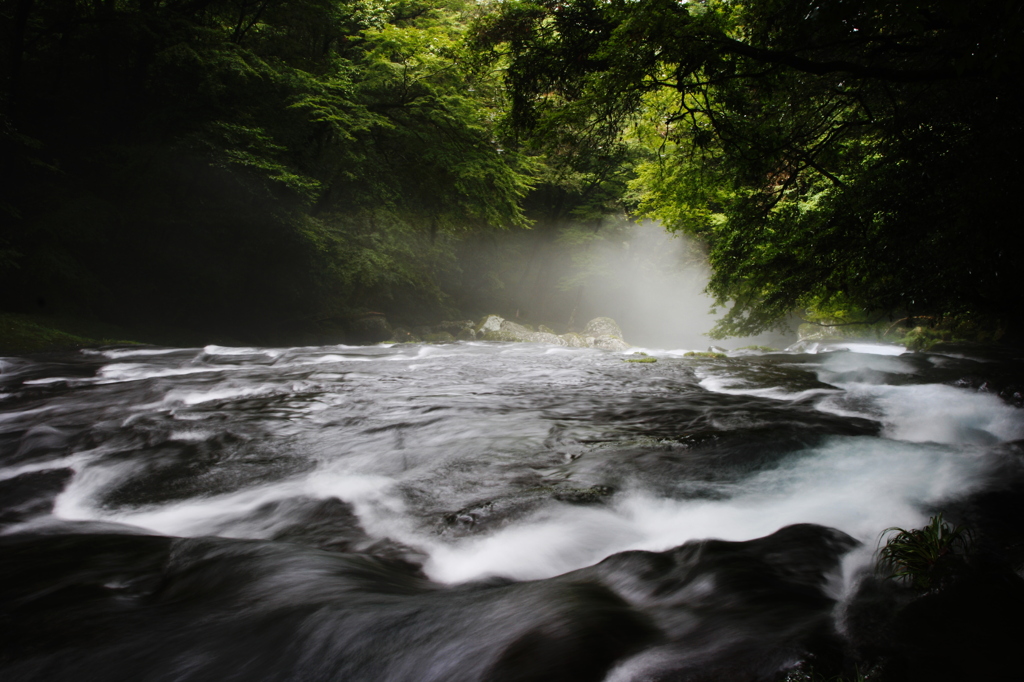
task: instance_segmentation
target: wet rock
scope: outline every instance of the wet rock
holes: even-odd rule
[[[373,312],[350,318],[346,322],[346,329],[348,337],[353,343],[362,344],[373,344],[387,341],[393,337],[394,331],[383,313]]]
[[[477,336],[473,328],[466,328],[458,332],[456,339],[460,341],[471,341],[476,340]]]
[[[588,339],[577,333],[570,332],[562,335],[560,337],[565,343],[566,346],[572,347],[583,348],[592,347],[588,340]]]
[[[452,334],[446,331],[441,331],[439,332],[432,332],[425,335],[424,334],[423,341],[427,343],[454,343],[456,339]]]
[[[437,332],[447,332],[456,337],[464,330],[473,330],[475,325],[472,320],[449,320],[438,323],[432,327],[432,331]]]
[[[574,505],[591,505],[607,503],[615,491],[613,487],[605,485],[586,487],[550,486],[543,485],[523,490],[507,496],[480,501],[443,516],[439,532],[444,535],[452,535],[457,537],[489,531],[502,527],[521,518],[553,500]]]
[[[495,331],[485,331],[479,336],[482,340],[504,342],[521,342],[522,340],[513,333],[508,331],[497,330]]]
[[[72,469],[54,469],[45,471],[24,473],[0,482],[0,525],[21,522],[31,517],[51,513],[56,499],[73,475]]]
[[[439,531],[442,535],[452,535],[458,537],[482,532],[499,528],[533,511],[550,498],[550,493],[543,491],[528,491],[517,495],[481,501],[444,516]]]
[[[606,350],[619,351],[628,350],[631,346],[623,340],[621,330],[613,319],[606,317],[599,317],[591,320],[584,329],[581,336],[593,338],[592,346]]]
[[[571,504],[587,505],[592,504],[597,504],[605,502],[614,492],[613,487],[602,485],[598,485],[587,488],[562,488],[555,492],[554,499]]]
[[[395,327],[391,338],[387,342],[394,343],[416,343],[420,341],[420,337],[405,328],[399,327]]]
[[[496,332],[501,329],[501,325],[504,319],[496,315],[488,315],[483,318],[475,328],[475,332],[479,335],[489,332]]]
[[[996,378],[983,377],[975,375],[968,375],[951,382],[954,387],[971,389],[979,392],[995,394],[1005,402],[1019,408],[1024,406],[1024,383],[1009,381],[1002,377]]]
[[[608,678],[732,682],[775,679],[813,644],[831,637],[836,603],[827,588],[852,540],[832,529],[800,524],[749,542],[694,541],[663,552],[631,551],[614,554],[599,563],[552,578],[519,582],[498,578],[454,585],[431,583],[415,565],[374,556],[324,551],[286,543],[213,537],[174,538],[133,534],[0,536],[4,559],[4,598],[16,607],[6,610],[0,675],[4,680],[97,679],[163,679],[262,681],[266,680],[434,682],[453,680],[594,682]],[[1019,639],[1014,599],[996,609],[984,636],[1010,622],[997,646],[1012,649]],[[942,638],[943,651],[967,660],[977,653],[973,632],[954,633],[964,639]],[[956,679],[1011,679],[1020,668],[994,669],[982,662]],[[926,673],[884,679],[950,679],[930,665]],[[930,626],[948,619],[939,609],[920,614]],[[981,592],[972,601],[989,604],[999,596]],[[343,506],[333,503],[326,516],[347,516]]]
[[[1015,384],[1003,387],[998,394],[1004,401],[1019,408],[1024,406],[1024,385],[1020,384]]]
[[[516,339],[522,342],[545,343],[556,345],[565,345],[565,343],[556,335],[550,333],[534,331],[525,326],[505,320],[501,325],[501,331],[514,335]]]
[[[625,350],[632,347],[622,339],[622,332],[612,318],[602,317],[591,320],[582,333],[555,334],[549,327],[542,326],[536,331],[525,325],[506,320],[496,315],[488,315],[476,327],[477,338],[490,341],[544,343],[562,346],[586,348],[597,348],[616,351]]]
[[[318,499],[303,496],[268,503],[259,507],[244,518],[233,520],[233,527],[247,529],[246,534],[261,536],[268,535],[271,540],[283,541],[334,552],[358,552],[420,566],[426,559],[425,554],[389,538],[375,539],[367,534],[350,504],[334,497]]]
[[[612,318],[606,317],[599,317],[593,319],[587,323],[582,333],[583,336],[598,337],[605,336],[609,336],[621,339],[622,333],[616,322]]]

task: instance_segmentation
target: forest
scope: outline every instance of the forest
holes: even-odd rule
[[[902,320],[979,339],[1020,340],[1022,302],[1016,272],[1024,257],[1016,229],[1024,128],[1020,84],[1024,9],[1013,1],[753,0],[505,0],[4,0],[0,5],[2,95],[0,121],[0,310],[21,314],[74,316],[137,328],[178,329],[254,342],[329,338],[351,317],[375,311],[409,324],[489,313],[566,326],[597,266],[588,257],[596,242],[629,247],[629,224],[647,218],[692,238],[713,272],[707,289],[723,312],[715,335],[746,335],[784,327],[797,318],[886,328]],[[563,266],[542,254],[561,252]]]

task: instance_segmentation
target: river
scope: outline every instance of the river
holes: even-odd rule
[[[623,680],[772,679],[825,639],[840,648],[850,636],[844,620],[885,528],[922,526],[933,513],[1020,479],[1024,412],[978,386],[988,377],[1020,374],[1021,362],[961,353],[910,353],[899,347],[864,343],[776,352],[741,350],[720,358],[686,357],[683,350],[643,349],[658,361],[638,364],[632,354],[534,345],[469,342],[447,345],[275,348],[115,348],[0,360],[0,561],[3,597],[0,677],[5,680]]]

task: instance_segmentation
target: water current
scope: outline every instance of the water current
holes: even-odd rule
[[[732,351],[724,358],[686,357],[683,350],[643,349],[658,362],[636,364],[628,353],[525,344],[462,343],[447,345],[275,348],[114,348],[0,361],[0,621],[8,632],[0,646],[0,678],[7,680],[766,680],[800,661],[812,641],[844,639],[843,613],[886,528],[922,526],[936,510],[1020,478],[1024,411],[979,387],[983,377],[1020,372],[1020,362],[959,354],[911,353],[894,346],[855,344],[778,352]]]

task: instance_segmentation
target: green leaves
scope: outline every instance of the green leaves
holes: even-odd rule
[[[878,553],[878,566],[894,578],[905,582],[915,589],[927,592],[937,590],[949,584],[964,568],[964,556],[972,543],[971,531],[962,526],[951,526],[943,520],[941,513],[930,518],[928,525],[921,529],[888,528],[882,535],[887,540]]]
[[[482,9],[470,0],[299,0],[292,2],[217,0],[210,2],[27,3],[31,15],[18,42],[20,110],[3,141],[20,135],[41,140],[41,150],[31,155],[59,173],[33,168],[0,196],[0,211],[19,223],[0,237],[0,289],[13,305],[32,306],[36,297],[106,310],[146,308],[140,301],[199,320],[248,318],[258,325],[267,313],[321,319],[362,305],[427,310],[447,305],[437,281],[454,268],[452,235],[493,227],[527,226],[521,200],[530,189],[538,164],[502,140],[497,124],[504,101],[497,77],[468,54],[462,40],[467,20]],[[93,207],[88,218],[66,209],[80,204]],[[16,262],[59,266],[14,268]],[[72,290],[88,301],[70,303]]]
[[[1024,47],[1009,34],[1022,28],[1024,15],[999,0],[967,4],[951,0],[925,4],[851,0],[840,3],[708,0],[688,3],[573,0],[569,2],[507,2],[477,26],[475,41],[507,64],[506,81],[512,92],[510,124],[551,156],[573,162],[591,149],[635,139],[651,153],[638,167],[629,191],[641,214],[705,239],[715,272],[708,289],[731,311],[717,328],[720,334],[753,333],[780,325],[796,309],[844,300],[861,309],[901,315],[926,312],[934,315],[991,314],[1013,323],[1024,296],[996,275],[1024,253],[999,227],[1014,219],[1013,191],[1024,179],[1018,159],[1024,146],[1024,129],[1017,114],[1024,98],[1007,75],[1021,64]]]

